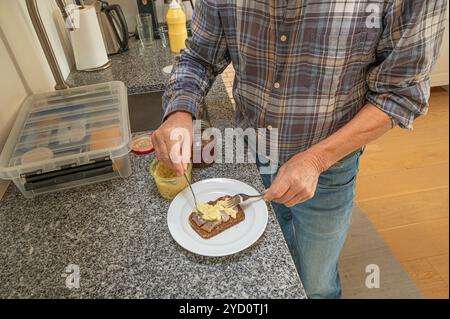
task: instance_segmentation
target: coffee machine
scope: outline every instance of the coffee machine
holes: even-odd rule
[[[166,12],[171,0],[136,0],[137,2],[139,13],[148,13],[152,15],[152,21],[154,33],[154,38],[159,40],[160,36],[159,33],[166,28],[165,16]],[[185,13],[187,17],[187,23],[188,35],[191,36],[191,31],[190,26],[194,7],[195,3],[195,0],[179,0]]]

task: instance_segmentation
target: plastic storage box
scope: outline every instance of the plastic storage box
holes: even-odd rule
[[[131,148],[131,137],[126,88],[122,82],[110,82],[30,96],[24,101],[4,148],[0,156],[0,179],[12,180],[26,198],[30,198],[40,194],[76,187],[120,177],[125,178],[131,174],[129,155]]]

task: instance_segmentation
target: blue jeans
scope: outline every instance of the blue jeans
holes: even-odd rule
[[[308,201],[289,207],[276,203],[272,203],[273,207],[304,287],[309,298],[341,298],[341,288],[338,270],[338,260],[340,252],[343,246],[350,223],[352,207],[355,194],[355,182],[362,150],[346,159],[341,161],[320,175],[318,185],[314,197]],[[261,178],[266,188],[270,186],[276,174],[262,174]],[[262,163],[258,163],[259,168]]]

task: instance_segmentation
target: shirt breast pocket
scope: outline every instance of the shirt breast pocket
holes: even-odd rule
[[[365,67],[374,61],[375,54],[373,36],[370,38],[367,32],[360,32],[360,33],[348,35],[318,35],[314,40],[310,41],[308,53],[310,57],[310,90],[321,95],[333,95],[339,90],[345,90],[350,89],[355,82],[361,81],[363,76]]]

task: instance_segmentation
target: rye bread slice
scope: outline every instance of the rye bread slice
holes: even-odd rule
[[[195,213],[192,212],[189,216],[189,222],[191,226],[202,238],[207,239],[213,237],[231,227],[241,222],[245,219],[245,214],[243,210],[240,206],[237,206],[238,211],[235,218],[230,217],[227,222],[223,222],[218,225],[214,228],[213,228],[211,232],[208,232],[200,227],[196,224],[192,217]],[[213,205],[220,200],[230,198],[230,196],[224,196],[219,198],[214,201],[209,201],[208,204]]]

